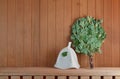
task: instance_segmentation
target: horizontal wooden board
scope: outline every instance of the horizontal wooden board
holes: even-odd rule
[[[34,75],[32,76],[36,76],[39,75],[37,76],[43,75],[41,76],[47,75],[51,77],[52,76],[69,76],[67,75],[72,76],[82,76],[80,75],[85,76],[120,76],[120,68],[101,68],[103,67],[99,68],[89,69],[85,68],[87,69],[83,68],[77,69],[63,70],[53,68],[45,67],[37,68],[39,67],[30,67],[26,68],[0,68],[0,76],[5,75],[9,76],[7,75],[15,75],[13,76],[18,75],[26,76],[26,75],[30,76]]]

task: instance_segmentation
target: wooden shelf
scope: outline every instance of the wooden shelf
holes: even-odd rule
[[[17,68],[19,67],[12,68],[8,68],[8,67],[6,68],[0,68],[0,76],[10,76],[8,75],[13,76],[18,76],[16,75],[21,76],[19,75],[24,76],[28,76],[26,75],[30,76],[33,75],[35,76],[40,75],[45,76],[43,75],[54,76],[69,76],[67,75],[72,76],[82,76],[80,75],[85,76],[112,76],[110,75],[115,76],[120,76],[120,68],[107,67],[101,68],[103,67],[99,68],[89,69],[85,68],[75,69],[62,70],[48,67],[25,67]]]

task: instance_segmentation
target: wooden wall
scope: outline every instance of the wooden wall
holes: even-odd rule
[[[104,27],[107,33],[107,38],[102,46],[103,54],[96,54],[94,58],[95,67],[96,66],[113,66],[115,67],[120,66],[120,50],[119,52],[120,44],[120,24],[119,20],[120,16],[120,0],[0,0],[0,67],[4,67],[8,66],[10,67],[27,66],[40,66],[38,67],[47,66],[53,66],[55,63],[58,54],[61,48],[65,47],[70,40],[70,36],[71,26],[72,24],[77,18],[89,15],[100,19],[100,18],[104,19],[103,27]],[[82,55],[78,55],[79,61],[81,65],[81,67],[87,67],[88,65],[88,60],[87,56]]]

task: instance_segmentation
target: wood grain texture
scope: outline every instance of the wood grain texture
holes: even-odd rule
[[[104,43],[105,43],[104,50],[104,66],[112,66],[112,27],[111,29],[112,25],[112,0],[104,0],[104,26],[105,30],[107,33],[107,37]],[[109,48],[109,52],[108,50]]]
[[[89,76],[81,76],[81,79],[89,79]]]
[[[55,34],[56,30],[56,22],[55,24],[56,20],[56,11],[55,13],[56,9],[55,7],[56,5],[56,1],[52,0],[48,0],[48,28],[49,26],[48,31],[48,49],[47,58],[48,62],[47,60],[47,66],[53,66],[55,63],[57,57],[56,52],[55,48],[56,50],[56,40],[55,42],[56,38],[56,32]],[[48,63],[51,62],[51,64]]]
[[[92,76],[92,79],[101,79],[101,77],[99,76]]]
[[[32,31],[31,18],[32,20],[31,15],[32,15],[31,12],[31,0],[24,0],[24,65],[27,66],[33,66],[32,62],[33,63],[32,59],[33,61],[32,55],[33,57],[32,50],[32,37],[31,33],[32,35]]]
[[[104,79],[112,79],[112,76],[104,76]]]
[[[32,79],[32,76],[23,76],[23,79]]]
[[[120,68],[114,67],[100,67],[92,69],[88,69],[82,68],[78,69],[64,70],[57,69],[49,67],[15,67],[17,68],[13,67],[7,67],[9,68],[5,67],[7,68],[0,68],[0,76],[9,76],[7,75],[14,76],[79,76],[83,77],[94,76],[111,76],[109,77],[114,76],[120,76]]]
[[[47,66],[47,60],[48,46],[48,23],[47,25],[48,21],[48,8],[47,10],[48,6],[47,8],[48,4],[48,0],[40,0],[40,41],[39,39],[40,43],[40,53],[39,51],[40,55],[39,54],[40,59],[39,62],[40,60],[40,66],[42,67],[43,66]]]
[[[72,23],[71,25],[72,19],[72,12],[71,14],[72,9],[71,4],[72,6],[72,2],[71,1],[73,0],[65,0],[64,3],[64,25],[63,29],[64,35],[64,40],[63,38],[64,42],[65,43],[63,43],[65,47],[67,45],[70,40],[71,42],[70,38],[71,30]]]
[[[63,37],[65,36],[63,36],[64,22],[64,0],[56,0],[56,32],[55,30],[56,34],[56,52],[57,56],[58,54],[63,47],[63,41],[64,43]]]
[[[116,28],[119,28],[119,16],[118,18],[119,14],[119,0],[113,0],[115,1],[112,0],[112,66],[115,67],[113,66],[119,67],[120,66],[120,62],[119,57],[120,56],[119,51],[120,45],[119,47],[120,39],[119,29]],[[116,54],[113,53],[114,51],[115,53]]]
[[[69,41],[72,41],[70,40],[71,28],[73,23],[77,18],[89,15],[97,18],[100,19],[102,18],[104,22],[103,25],[104,28],[107,33],[107,37],[102,47],[103,54],[96,54],[94,58],[94,62],[96,67],[102,67],[104,66],[109,67],[107,66],[119,67],[120,65],[120,53],[119,55],[120,35],[119,28],[120,22],[119,23],[120,14],[119,16],[120,11],[119,6],[120,8],[120,1],[118,0],[0,0],[0,62],[1,62],[0,66],[3,67],[26,67],[30,66],[47,67],[52,67],[55,63],[58,54],[61,49],[66,46]],[[78,54],[79,64],[80,62],[81,67],[88,67],[88,58],[87,56]]]
[[[16,0],[16,42],[15,40],[16,48],[15,46],[16,50],[15,49],[16,57],[16,66],[19,67],[23,66],[24,63],[22,62],[24,61],[23,58],[24,54],[23,56],[24,46],[24,36],[23,38],[24,34],[23,36],[24,26],[24,7],[23,0]]]
[[[11,79],[20,79],[20,76],[11,76]]]
[[[8,31],[7,29],[8,33],[7,31],[8,35],[7,39],[8,37],[8,42],[7,51],[8,51],[7,58],[7,66],[16,66],[16,62],[15,64],[16,60],[16,54],[15,56],[16,51],[15,53],[16,48],[15,50],[16,44],[15,45],[16,37],[16,15],[15,17],[16,13],[16,3],[15,5],[16,1],[17,0],[8,0],[8,12],[7,16],[8,14],[7,19],[8,17],[7,21],[8,21],[7,25],[8,29],[7,27]]]
[[[66,79],[66,76],[58,76],[58,79]]]
[[[31,37],[32,41],[32,47],[33,59],[34,63],[33,61],[33,66],[40,66],[39,61],[40,63],[40,58],[39,55],[40,57],[39,51],[40,53],[40,48],[39,50],[40,46],[40,40],[39,42],[40,38],[40,26],[39,28],[40,22],[39,24],[40,20],[40,14],[39,16],[40,12],[40,8],[39,10],[40,6],[40,0],[32,0],[32,5],[31,3],[32,9],[32,17],[31,15],[32,19],[32,39]]]
[[[69,76],[69,79],[78,79],[78,76]]]
[[[43,76],[34,76],[34,79],[43,79]]]
[[[55,79],[55,76],[46,76],[46,79]]]
[[[7,5],[7,0],[0,0],[0,57],[1,55],[0,60],[1,64],[0,62],[0,67],[5,66],[7,66],[7,50],[8,44],[7,40],[8,36],[7,38],[8,33],[7,35],[8,30],[7,23],[7,10],[8,12],[7,8],[8,4]]]

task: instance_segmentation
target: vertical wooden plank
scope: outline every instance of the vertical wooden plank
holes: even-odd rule
[[[104,76],[104,79],[112,79],[112,76]]]
[[[58,79],[67,79],[66,76],[58,76]]]
[[[112,8],[111,10],[112,6],[112,1],[110,0],[104,0],[104,26],[105,30],[107,33],[107,37],[104,43],[105,44],[104,49],[104,66],[112,66],[112,61],[111,63],[112,59],[111,56],[112,58],[112,10],[111,12]],[[109,50],[108,51],[108,49],[109,49]]]
[[[95,7],[96,9],[95,4],[95,0],[88,0],[88,16],[96,17],[95,16]]]
[[[55,76],[46,76],[46,79],[55,79]]]
[[[78,76],[70,76],[69,79],[78,79]]]
[[[0,62],[0,67],[8,66],[7,65],[7,0],[0,0],[0,60],[1,64]]]
[[[96,0],[96,4],[95,7],[96,5],[95,12],[96,10],[96,14],[95,14],[97,19],[103,19],[103,21],[105,20],[102,18],[104,18],[103,15],[103,9],[104,11],[103,7],[104,9],[103,4],[103,0]],[[104,54],[103,55],[104,51],[103,47],[104,49],[104,45],[103,43],[101,50],[102,50],[102,54],[96,54],[95,57],[95,64],[94,62],[95,66],[99,67],[97,66],[102,67],[104,64],[104,58],[103,56]],[[104,23],[104,22],[103,22],[102,26]],[[104,27],[103,26],[103,28],[104,28]]]
[[[43,76],[34,76],[34,79],[43,79]]]
[[[64,0],[56,0],[56,51],[57,55],[59,52],[63,47],[63,42],[64,44],[63,39],[63,30],[64,26],[63,28],[64,22]]]
[[[23,76],[23,79],[32,79],[32,76]]]
[[[8,76],[0,76],[0,79],[8,79]]]
[[[88,0],[80,0],[80,17],[82,17],[87,16],[88,12]]]
[[[16,48],[15,50],[16,43],[15,45],[16,37],[15,39],[16,34],[15,30],[16,32],[16,22],[15,24],[16,20],[16,15],[15,17],[16,13],[15,14],[16,8],[15,10],[16,6],[15,3],[17,2],[14,0],[8,0],[8,59],[7,57],[8,61],[7,59],[8,66],[15,66],[16,65],[15,60],[16,62],[15,56],[15,52]]]
[[[71,28],[72,24],[71,25],[72,22],[72,18],[71,20],[72,16],[72,12],[71,14],[72,8],[71,7],[72,5],[71,0],[65,0],[64,3],[64,30],[63,28],[64,36],[64,46],[66,46],[70,40],[71,30],[72,26]]]
[[[40,34],[39,29],[40,31],[39,24],[39,17],[40,19],[39,14],[40,10],[39,12],[40,8],[39,10],[40,6],[39,8],[40,4],[39,6],[40,2],[39,1],[41,0],[32,0],[32,44],[33,46],[32,47],[33,59],[34,63],[33,61],[33,66],[39,66],[40,59],[39,54],[40,49],[39,51],[40,45],[39,47],[40,41],[40,37],[39,39],[40,36]]]
[[[81,79],[89,79],[89,76],[81,76]]]
[[[87,16],[88,12],[88,0],[80,0],[80,17],[84,17]],[[81,55],[83,54],[79,55],[78,56],[78,57],[81,67],[88,67],[88,57],[85,55]]]
[[[101,79],[101,77],[99,76],[92,76],[92,79]]]
[[[16,57],[16,66],[24,66],[23,59],[23,27],[24,29],[23,25],[24,21],[23,23],[24,19],[23,14],[23,7],[24,9],[23,4],[23,0],[16,0],[16,51],[15,49]]]
[[[47,48],[48,42],[48,26],[47,22],[48,18],[47,20],[48,17],[47,14],[48,16],[47,11],[47,0],[40,0],[40,56],[39,54],[40,58],[40,66],[45,66],[43,67],[47,66],[47,60],[46,56],[47,58],[48,46]]]
[[[119,43],[120,38],[119,29],[118,30],[119,26],[119,16],[118,18],[119,14],[119,0],[112,0],[112,66],[115,67],[119,67],[120,63],[119,60],[120,62],[119,58],[120,54],[119,53],[119,45],[120,41]]]
[[[72,0],[72,23],[77,19],[79,18],[80,14],[80,1],[78,0]]]
[[[32,41],[31,35],[32,31],[31,28],[32,30],[31,21],[31,0],[24,0],[24,65],[27,66],[32,66],[32,55],[33,57],[32,52],[32,43],[31,45]]]
[[[48,62],[47,66],[53,66],[55,63],[55,61],[57,58],[55,50],[56,49],[55,44],[56,40],[56,36],[54,35],[56,35],[55,31],[56,33],[55,29],[56,31],[55,27],[56,29],[55,22],[55,0],[48,0],[48,8],[47,6],[48,10],[48,46],[47,59],[47,64]]]
[[[11,76],[11,79],[20,79],[20,76]]]
[[[119,24],[118,25],[120,26],[120,15],[118,17],[119,17]],[[119,3],[118,6],[119,7],[120,7],[120,3],[120,1],[117,3]],[[119,9],[118,11],[119,15],[120,13],[120,8]],[[120,60],[120,53],[119,55],[119,62]],[[120,45],[120,41],[119,41],[119,47]],[[120,28],[120,27],[118,28],[120,31]],[[119,34],[120,34],[120,32],[119,30]],[[120,67],[120,62],[119,65]],[[120,36],[119,37],[120,40],[120,38]],[[120,51],[120,50],[119,49],[119,51]]]

